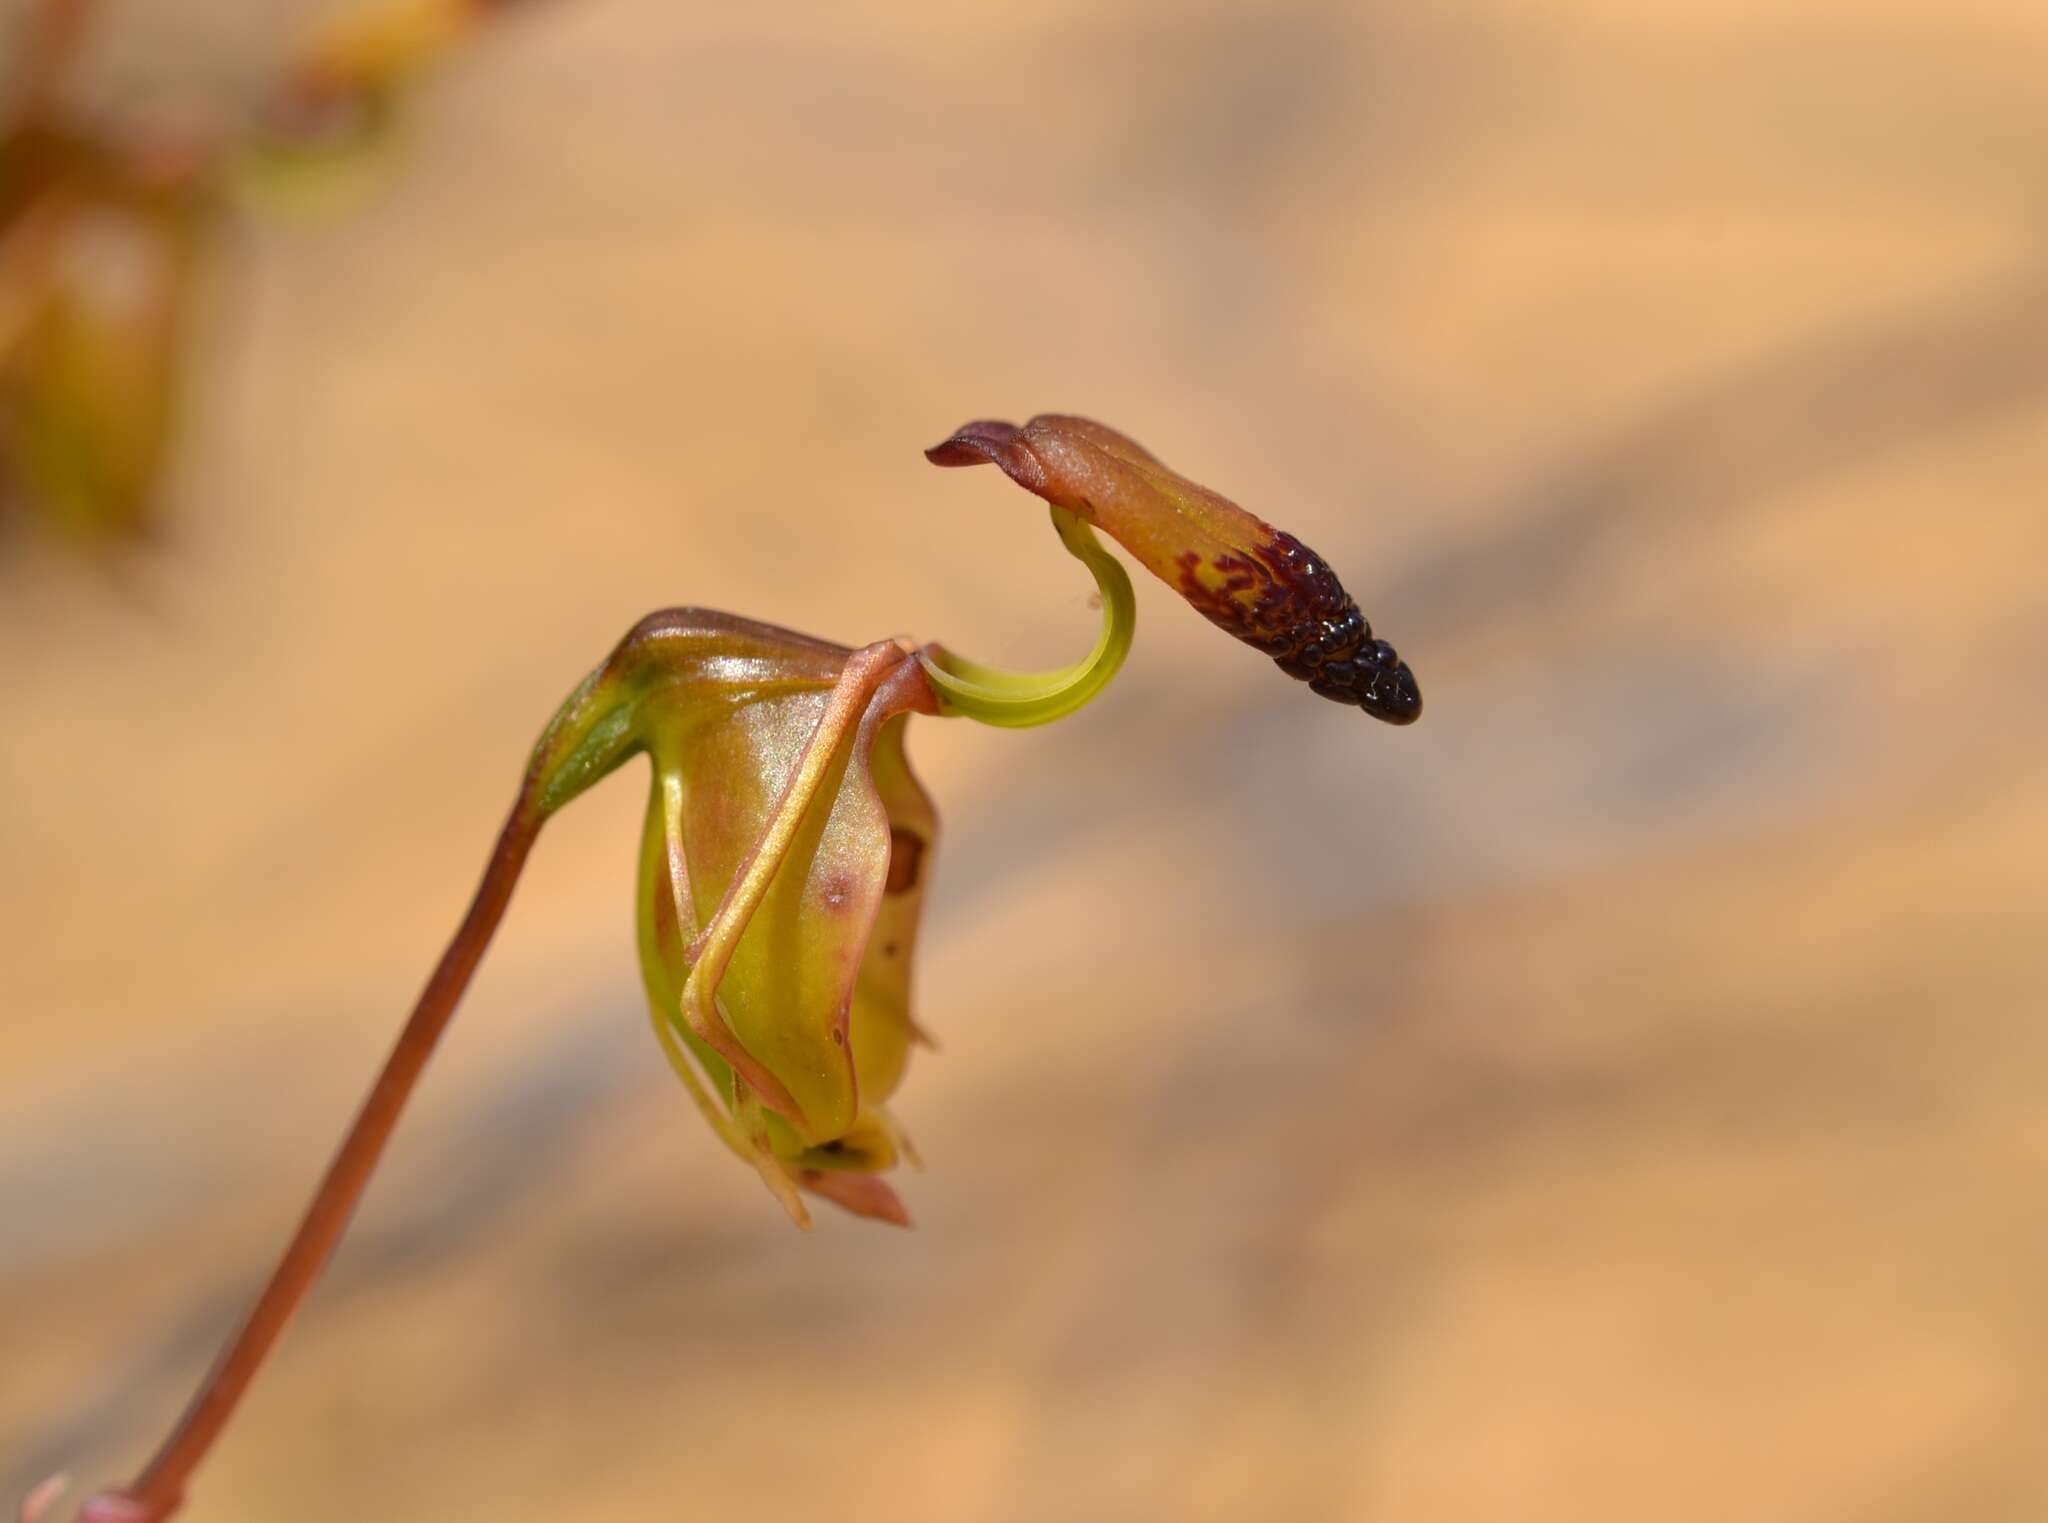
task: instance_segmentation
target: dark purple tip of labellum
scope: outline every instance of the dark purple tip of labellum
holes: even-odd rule
[[[1374,637],[1371,624],[1317,556],[1282,530],[1260,556],[1275,571],[1278,582],[1293,589],[1284,629],[1275,634],[1243,636],[1273,659],[1282,672],[1305,683],[1322,698],[1359,707],[1377,719],[1400,726],[1415,722],[1422,710],[1422,696],[1413,673],[1389,642]]]
[[[1414,722],[1422,711],[1422,697],[1414,674],[1386,640],[1366,639],[1352,654],[1335,657],[1313,667],[1304,662],[1280,661],[1282,669],[1308,683],[1311,689],[1323,697],[1357,706],[1377,719],[1400,726]]]

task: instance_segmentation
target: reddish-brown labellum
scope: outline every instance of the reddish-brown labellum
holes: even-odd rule
[[[1271,658],[1285,671],[1330,700],[1352,704],[1389,723],[1408,724],[1420,715],[1422,699],[1415,677],[1390,644],[1379,638],[1325,561],[1293,536],[1174,472],[1130,439],[1089,419],[1042,414],[1021,427],[998,421],[971,422],[925,454],[935,465],[960,466],[994,462],[1016,483],[1107,532],[1214,624]]]

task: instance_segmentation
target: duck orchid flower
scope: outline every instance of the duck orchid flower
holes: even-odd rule
[[[854,649],[724,613],[682,607],[643,618],[569,696],[540,737],[477,893],[273,1277],[174,1432],[131,1487],[88,1500],[80,1523],[161,1523],[339,1238],[405,1102],[485,949],[544,822],[636,755],[648,757],[650,785],[636,884],[639,958],[656,1038],[700,1113],[800,1225],[809,1226],[807,1195],[901,1226],[909,1216],[884,1175],[911,1152],[891,1106],[921,1033],[912,1009],[911,962],[938,835],[936,812],[904,754],[910,716],[962,716],[1004,728],[1043,723],[1073,712],[1105,688],[1128,652],[1136,617],[1131,581],[1093,533],[1099,526],[1209,618],[1324,694],[1399,724],[1414,719],[1421,701],[1411,673],[1371,631],[1326,564],[1290,536],[1172,471],[1118,433],[1083,419],[1046,415],[1023,426],[974,422],[926,453],[941,466],[990,462],[1048,501],[1060,543],[1090,570],[1102,599],[1103,625],[1091,655],[1068,669],[1020,674],[967,661],[938,645],[890,639]]]

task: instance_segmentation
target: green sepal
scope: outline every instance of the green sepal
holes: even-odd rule
[[[607,666],[589,674],[559,710],[536,745],[532,763],[533,800],[539,813],[546,818],[645,748],[635,729],[632,696],[619,676]]]

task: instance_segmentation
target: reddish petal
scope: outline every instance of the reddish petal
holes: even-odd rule
[[[833,1202],[851,1213],[908,1228],[911,1224],[909,1213],[892,1187],[877,1175],[806,1170],[799,1175],[803,1187]]]

